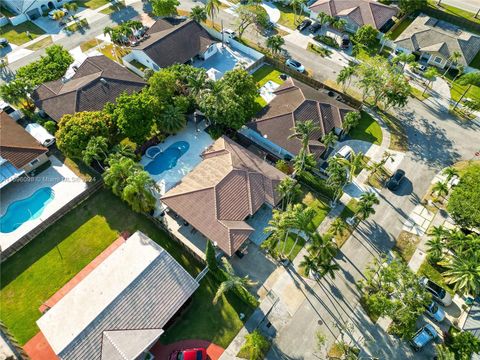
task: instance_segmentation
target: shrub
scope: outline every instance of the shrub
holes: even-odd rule
[[[257,329],[251,333],[245,336],[246,341],[240,350],[238,354],[239,357],[252,360],[260,360],[264,358],[271,345],[268,339],[261,334]]]
[[[51,134],[55,134],[56,130],[56,123],[54,121],[50,120],[48,121],[46,121],[43,126],[44,126],[47,131]]]
[[[447,209],[457,224],[467,228],[480,226],[480,207],[477,205],[480,204],[480,188],[478,184],[480,183],[480,166],[475,166],[475,165],[468,168],[461,178],[459,183],[453,190],[448,203]]]
[[[333,38],[329,36],[323,35],[317,35],[313,38],[317,41],[334,48],[339,48],[339,45],[337,41]]]
[[[335,191],[331,187],[327,185],[325,180],[311,173],[307,172],[303,172],[299,177],[299,180],[317,192],[331,199],[335,198]]]

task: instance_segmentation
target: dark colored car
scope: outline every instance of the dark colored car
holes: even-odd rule
[[[350,43],[350,39],[348,35],[344,35],[342,38],[341,48],[343,48],[344,49],[349,47]]]
[[[301,24],[297,26],[297,29],[300,31],[302,31],[308,27],[312,24],[312,21],[308,19],[304,19],[306,20],[303,20]]]
[[[405,176],[405,171],[401,170],[402,169],[397,169],[387,182],[386,185],[386,187],[390,190],[395,190],[399,187],[401,182]]]
[[[8,40],[4,38],[0,38],[0,47],[7,47],[9,44]]]
[[[311,25],[310,25],[308,29],[311,34],[312,32],[312,34],[316,32],[321,29],[321,24],[317,22],[315,22]]]
[[[170,356],[169,360],[206,360],[207,358],[206,349],[202,348],[191,348],[193,349],[189,349],[178,351],[173,352]]]

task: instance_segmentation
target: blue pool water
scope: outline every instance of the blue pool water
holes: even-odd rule
[[[43,187],[34,192],[30,197],[13,202],[8,207],[5,214],[0,217],[0,232],[5,233],[9,233],[15,230],[27,221],[38,218],[42,213],[46,205],[53,200],[54,196],[53,188],[48,187]]]
[[[162,173],[167,170],[171,169],[177,165],[179,158],[187,152],[190,146],[188,142],[184,141],[179,141],[172,144],[166,149],[162,152],[158,153],[152,161],[145,166],[146,171],[153,175],[158,175]]]

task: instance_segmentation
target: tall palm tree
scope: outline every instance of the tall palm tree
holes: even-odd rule
[[[196,99],[198,99],[201,93],[206,87],[207,79],[208,79],[205,71],[200,71],[202,72],[195,73],[189,76],[187,80],[187,85],[189,93]]]
[[[457,64],[458,60],[462,57],[462,55],[459,51],[455,51],[448,57],[449,65],[443,75],[445,76],[454,64]]]
[[[143,171],[136,171],[127,178],[125,187],[122,192],[122,199],[130,205],[135,212],[147,212],[155,209],[156,199],[152,191],[157,188],[154,181],[146,171],[142,170]]]
[[[439,360],[455,360],[455,354],[451,351],[444,345],[437,345],[435,346],[436,350],[436,359]]]
[[[443,239],[447,238],[446,237],[449,233],[447,229],[440,225],[441,226],[436,226],[432,227],[429,231],[429,235],[433,237],[437,237],[443,240]]]
[[[441,237],[432,237],[425,243],[428,247],[427,254],[429,258],[432,263],[437,263],[442,259],[443,255],[443,251],[445,247],[445,244]]]
[[[296,125],[291,129],[293,132],[287,139],[295,138],[299,138],[301,142],[302,146],[300,153],[300,171],[305,170],[306,158],[309,153],[309,149],[308,147],[310,139],[311,134],[319,128],[312,120],[307,120],[305,121],[296,123]]]
[[[353,153],[350,157],[349,159],[343,158],[339,160],[345,165],[345,166],[348,170],[348,181],[350,182],[352,181],[356,171],[361,167],[364,161],[364,155],[361,151],[357,153]]]
[[[342,123],[343,131],[346,134],[348,134],[350,130],[358,125],[361,119],[361,115],[360,113],[356,111],[351,111],[353,112],[349,112],[346,114]]]
[[[444,197],[444,196],[448,195],[449,190],[447,182],[443,182],[439,181],[435,183],[432,189],[433,192],[440,196]]]
[[[306,239],[307,243],[310,239],[312,232],[310,229],[310,225],[317,212],[311,207],[304,207],[300,204],[296,204],[293,209],[294,213],[295,221],[294,226],[297,231],[296,232],[295,241],[288,254],[287,257],[290,257],[298,242],[298,241],[302,234],[306,235]]]
[[[119,158],[113,158],[109,160],[109,166],[103,174],[103,178],[106,185],[111,188],[113,193],[118,196],[121,196],[127,180],[130,175],[136,171],[141,170],[141,166],[133,160],[125,157]]]
[[[107,158],[108,154],[108,142],[106,138],[101,136],[97,136],[92,138],[89,140],[85,149],[82,153],[82,159],[85,163],[89,165],[95,160],[101,169],[105,169],[101,162]]]
[[[205,22],[207,19],[207,12],[205,8],[205,6],[197,6],[199,5],[192,7],[191,11],[190,16],[191,19],[198,22],[199,23]]]
[[[303,268],[304,272],[307,277],[312,273],[318,273],[317,260],[313,255],[309,254],[308,255],[304,255],[304,257],[302,261],[301,261],[299,265]]]
[[[359,199],[359,203],[365,203],[373,205],[378,204],[379,204],[379,200],[377,196],[374,192],[365,192],[361,194]]]
[[[334,146],[338,140],[338,138],[336,134],[332,131],[323,136],[321,140],[321,142],[325,145],[326,149],[327,150],[329,149],[327,148]]]
[[[343,236],[348,227],[348,226],[344,220],[340,218],[336,218],[332,223],[329,230],[330,231],[335,235],[338,235]]]
[[[136,155],[134,150],[132,147],[132,146],[125,144],[121,143],[119,144],[114,146],[112,151],[120,156],[121,156],[133,159],[135,159]]]
[[[478,252],[466,257],[452,256],[438,264],[448,269],[442,274],[446,283],[454,285],[454,290],[463,294],[470,294],[475,296],[480,293],[480,255]]]
[[[285,43],[285,41],[282,36],[278,35],[274,35],[269,37],[268,36],[266,43],[267,48],[271,50],[274,55],[279,53],[282,49],[282,47]]]
[[[169,134],[173,134],[184,128],[186,121],[186,117],[180,108],[175,106],[171,104],[167,104],[163,110],[160,119],[160,124],[161,130]]]
[[[277,256],[279,245],[282,242],[287,238],[288,234],[286,231],[283,221],[283,212],[275,209],[272,214],[272,216],[264,230],[265,233],[269,234],[267,240],[262,243],[262,248],[266,249],[275,257]]]
[[[332,258],[336,253],[338,249],[337,245],[333,240],[333,235],[329,233],[324,234],[323,236],[316,232],[312,236],[309,245],[307,249],[309,253],[316,257],[317,259]]]
[[[341,69],[337,76],[337,82],[342,85],[342,89],[345,94],[346,91],[351,83],[351,81],[354,75],[355,75],[356,69],[354,66],[350,65]]]
[[[356,217],[363,220],[366,220],[370,215],[375,214],[375,209],[374,211],[373,205],[379,203],[379,201],[375,194],[370,192],[366,192],[361,195],[357,205],[357,213]]]
[[[248,275],[244,277],[240,277],[236,275],[233,268],[226,258],[222,258],[222,261],[224,269],[224,275],[226,276],[226,280],[222,282],[219,286],[214,297],[213,302],[214,306],[222,296],[227,292],[236,288],[238,289],[242,289],[248,292],[248,287],[254,286],[258,283],[249,279]]]
[[[208,15],[209,15],[212,22],[212,26],[214,27],[214,22],[215,14],[218,13],[221,4],[220,0],[207,0],[206,4],[205,5],[205,9]]]
[[[447,182],[449,182],[453,177],[458,176],[459,173],[457,169],[453,167],[448,167],[443,170],[442,174],[447,176]]]
[[[317,22],[321,24],[322,26],[325,25],[333,20],[333,18],[329,15],[324,12],[320,12],[317,16]]]
[[[345,19],[338,17],[334,17],[330,24],[332,27],[342,32],[345,28],[347,24],[347,22]]]
[[[296,194],[298,194],[300,190],[300,185],[294,180],[290,177],[288,176],[281,180],[277,187],[277,191],[282,198],[282,209],[286,207],[288,203],[289,204]]]
[[[297,21],[297,17],[299,13],[302,9],[302,7],[306,2],[306,0],[291,0],[290,3],[291,6],[293,10],[294,16],[294,22],[296,25]]]
[[[328,275],[333,279],[335,279],[335,271],[336,271],[340,270],[340,266],[336,263],[330,259],[323,259],[323,261],[319,261],[317,265],[318,270],[321,277]]]

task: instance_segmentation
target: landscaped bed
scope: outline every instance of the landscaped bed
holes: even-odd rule
[[[116,239],[122,231],[134,232],[140,230],[162,246],[195,277],[204,266],[191,257],[182,246],[174,241],[143,215],[132,212],[128,206],[107,190],[101,190],[95,194],[41,234],[29,244],[2,264],[0,305],[2,310],[1,319],[22,346],[39,331],[35,322],[42,316],[37,308],[97,256]],[[202,281],[199,289],[194,296],[194,305],[183,315],[188,319],[189,327],[180,327],[178,335],[168,335],[171,339],[182,336],[193,339],[201,333],[201,338],[214,341],[222,345],[226,345],[241,327],[241,322],[238,317],[238,312],[248,313],[250,308],[233,295],[227,296],[227,301],[220,301],[214,310],[197,311],[211,305],[211,300],[218,284],[208,277]],[[182,317],[179,321],[187,323]],[[175,327],[171,330],[176,334]]]

